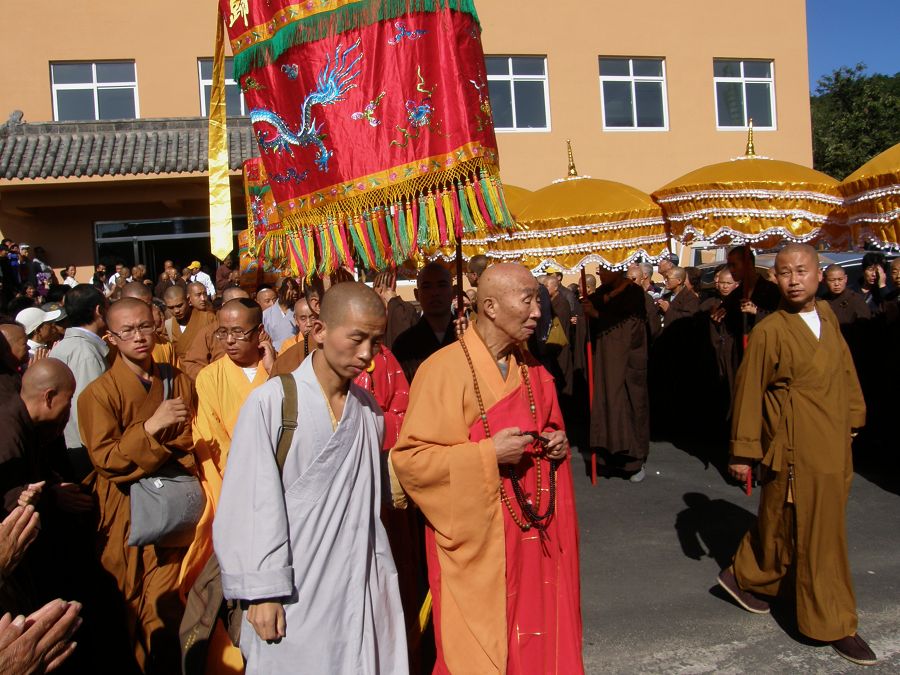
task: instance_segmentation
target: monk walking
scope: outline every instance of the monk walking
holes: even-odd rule
[[[218,327],[218,319],[207,324],[191,342],[180,362],[180,367],[192,380],[196,380],[198,374],[204,367],[221,358],[225,354],[222,341],[215,337]],[[231,300],[241,298],[249,299],[249,295],[242,287],[235,286],[224,289],[221,298],[223,305]]]
[[[408,672],[404,625],[395,568],[381,520],[381,450],[384,426],[381,412],[370,394],[351,382],[369,366],[385,331],[385,309],[379,295],[360,283],[341,283],[325,293],[311,336],[321,345],[290,375],[297,389],[296,429],[281,473],[275,454],[282,427],[285,392],[281,379],[273,379],[249,394],[236,423],[214,526],[215,551],[221,565],[224,597],[248,603],[241,631],[240,647],[247,661],[247,673],[362,674],[390,673],[402,675]]]
[[[144,303],[132,297],[113,302],[107,314],[110,342],[119,351],[116,360],[108,371],[89,385],[79,399],[78,416],[81,434],[95,470],[91,478],[93,491],[99,503],[99,534],[101,564],[114,579],[125,603],[128,628],[137,662],[146,673],[172,673],[181,670],[178,631],[182,608],[177,591],[178,576],[185,549],[160,545],[130,546],[128,542],[131,529],[130,486],[140,479],[178,466],[185,472],[195,471],[190,423],[194,396],[191,381],[176,369],[162,370],[151,358],[156,335],[151,309]]]
[[[853,363],[834,313],[827,303],[815,299],[820,277],[817,252],[807,245],[789,244],[777,255],[774,268],[783,300],[781,308],[756,325],[737,376],[731,447],[730,472],[743,483],[754,461],[762,464],[763,474],[758,522],[742,540],[731,566],[719,574],[718,583],[748,612],[769,613],[769,603],[759,596],[777,596],[790,567],[793,571],[798,629],[812,639],[830,643],[839,655],[859,665],[875,664],[876,656],[857,632],[857,616],[847,551],[845,512],[852,476],[851,435],[865,423],[865,407]]]
[[[477,280],[478,319],[457,342],[441,349],[419,367],[410,394],[410,405],[391,461],[400,484],[427,518],[426,542],[437,652],[436,674],[583,673],[577,526],[568,445],[551,375],[520,347],[534,331],[539,317],[538,283],[524,266],[500,263],[486,269]]]

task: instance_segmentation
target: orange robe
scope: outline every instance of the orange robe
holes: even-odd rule
[[[153,474],[169,462],[176,462],[189,471],[196,471],[190,422],[166,430],[159,441],[145,433],[143,425],[164,400],[163,384],[155,372],[149,392],[119,356],[107,372],[89,385],[79,398],[78,414],[79,428],[95,470],[88,479],[99,504],[98,536],[101,564],[113,578],[124,600],[128,625],[136,657],[142,668],[156,672],[177,672],[180,668],[179,625],[183,608],[177,592],[177,581],[185,549],[154,546],[132,547],[127,542],[130,530],[130,485],[139,479]],[[176,370],[171,397],[182,397],[192,408],[194,403],[193,385],[188,377]]]
[[[188,350],[195,339],[202,333],[204,328],[210,325],[216,323],[216,317],[214,313],[193,309],[187,324],[183,332],[175,317],[170,318],[167,322],[167,331],[172,337],[172,341],[179,363],[184,360]]]
[[[420,366],[410,392],[410,402],[398,442],[390,457],[397,479],[427,518],[426,538],[438,657],[435,673],[471,674],[581,673],[581,624],[577,529],[570,461],[565,459],[557,469],[556,510],[545,532],[521,531],[499,499],[501,481],[518,516],[523,518],[507,476],[501,477],[493,441],[484,438],[472,375],[460,342],[440,349]],[[563,427],[551,375],[529,356],[525,356],[535,405],[534,418],[528,414],[529,404],[518,361],[512,356],[506,380],[472,325],[463,336],[470,353],[492,432],[511,426],[542,433]],[[529,452],[516,468],[524,490],[534,496],[537,461],[542,472],[540,511],[546,510],[549,462]]]
[[[217,360],[200,370],[196,380],[198,403],[193,429],[196,456],[200,469],[201,480],[207,497],[206,507],[197,528],[195,539],[184,558],[181,575],[181,590],[184,597],[213,553],[212,532],[213,520],[218,503],[233,431],[242,405],[251,391],[267,381],[268,374],[261,362],[257,364],[257,372],[252,383],[240,367],[227,357]],[[231,644],[221,623],[217,623],[208,652],[206,673],[243,673],[243,661],[239,649]]]

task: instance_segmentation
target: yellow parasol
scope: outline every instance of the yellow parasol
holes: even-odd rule
[[[868,242],[883,247],[897,246],[900,242],[900,144],[897,144],[878,155],[851,174],[841,184],[841,189],[845,197],[845,206],[848,217],[848,224],[852,229],[854,242],[861,244]]]
[[[702,167],[675,180],[653,193],[653,197],[662,207],[672,235],[684,243],[699,240],[715,244],[746,243],[765,249],[783,240],[808,243],[824,239],[836,248],[846,248],[849,243],[849,234],[842,207],[843,202],[838,181],[822,173],[800,165],[755,155],[752,120],[745,155],[730,161]]]
[[[587,264],[596,263],[611,269],[623,269],[638,259],[655,260],[667,252],[667,239],[661,210],[647,194],[621,183],[578,176],[570,144],[567,140],[569,167],[567,177],[531,194],[514,216],[521,230],[490,236],[489,257],[502,261],[518,261],[535,271],[553,267],[568,273],[574,273]]]

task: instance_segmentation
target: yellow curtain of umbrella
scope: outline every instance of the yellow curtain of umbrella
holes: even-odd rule
[[[851,174],[841,184],[849,224],[852,228],[854,241],[861,244],[867,242],[882,246],[897,245],[900,241],[900,143],[878,155]]]
[[[843,202],[838,181],[818,171],[796,164],[754,155],[751,128],[746,155],[731,161],[705,166],[675,180],[653,193],[653,198],[661,205],[673,236],[684,242],[699,240],[715,244],[746,242],[759,247],[768,247],[780,241],[810,242],[825,239],[835,248],[844,248],[849,244],[850,234],[842,207]]]
[[[551,266],[572,274],[587,264],[596,263],[612,269],[622,269],[639,258],[655,260],[666,252],[667,239],[661,210],[648,195],[632,187],[616,182],[576,176],[572,165],[569,178],[540,189],[529,196],[515,216],[521,230],[490,237],[488,256],[501,261],[519,261],[535,271]]]

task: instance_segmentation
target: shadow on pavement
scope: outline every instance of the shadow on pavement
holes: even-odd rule
[[[756,517],[752,512],[723,499],[710,499],[707,495],[696,492],[688,492],[683,495],[683,500],[687,507],[676,515],[675,527],[682,550],[685,556],[698,561],[707,556],[715,559],[720,569],[729,565],[742,537],[754,522]]]

